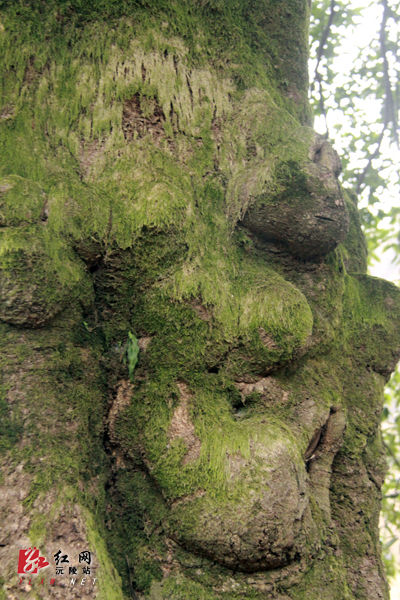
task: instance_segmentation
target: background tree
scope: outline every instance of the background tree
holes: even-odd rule
[[[308,98],[308,2],[303,0],[244,2],[68,2],[2,2],[1,196],[1,215],[2,473],[0,554],[4,566],[3,597],[34,593],[40,597],[82,597],[170,599],[319,599],[323,588],[326,599],[386,598],[388,593],[380,556],[378,523],[384,462],[379,430],[383,387],[398,358],[400,299],[396,286],[366,276],[366,251],[354,198],[343,192],[337,181],[341,163],[328,142],[312,131]],[[82,550],[92,551],[91,577],[82,591],[64,586],[66,573],[55,575],[54,587],[15,574],[19,549],[34,545],[48,558],[66,554],[73,566]]]
[[[386,2],[360,2],[344,3],[334,0],[312,2],[311,41],[312,70],[311,75],[311,99],[316,114],[323,116],[327,130],[334,138],[339,148],[348,150],[342,156],[344,183],[363,198],[363,207],[360,212],[364,229],[366,233],[371,258],[378,246],[392,249],[398,262],[399,250],[398,238],[400,209],[398,205],[399,181],[396,156],[399,150],[399,92],[400,84],[398,55],[399,51],[399,17],[396,3]],[[350,38],[359,55],[350,61],[344,56],[343,69],[339,68],[345,40]],[[376,22],[375,32],[371,27],[372,38],[364,37],[357,25],[368,20]],[[382,198],[388,185],[392,188],[392,206],[382,205]]]

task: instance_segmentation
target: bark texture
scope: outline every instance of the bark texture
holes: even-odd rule
[[[306,0],[160,1],[24,1],[1,4],[0,33],[3,78],[0,111],[0,266],[1,426],[0,534],[1,598],[76,598],[162,600],[321,600],[348,600],[387,599],[388,593],[380,556],[378,521],[385,464],[379,429],[384,385],[400,356],[400,292],[394,285],[366,275],[366,252],[355,201],[339,184],[340,161],[330,145],[311,130],[307,94],[307,40],[308,4]],[[24,578],[17,575],[18,550],[35,546],[49,559],[60,550],[72,558],[88,548],[93,554],[91,577],[82,585],[72,587],[67,572],[41,584],[41,574]]]

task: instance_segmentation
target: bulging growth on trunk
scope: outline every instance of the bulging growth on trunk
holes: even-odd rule
[[[385,464],[379,430],[384,385],[400,356],[400,291],[392,284],[366,275],[366,251],[354,198],[339,185],[340,160],[328,141],[313,133],[307,100],[307,0],[113,2],[39,1],[1,3],[0,34],[3,79],[0,112],[0,265],[1,425],[0,557],[3,570],[1,598],[85,598],[163,600],[321,600],[354,600],[388,598],[380,555],[378,519]],[[20,550],[37,547],[50,564],[46,569],[18,571]]]

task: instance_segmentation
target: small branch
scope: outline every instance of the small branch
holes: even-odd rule
[[[362,172],[357,176],[356,194],[359,194],[360,192],[366,176],[371,166],[373,160],[379,155],[380,149],[386,129],[386,124],[384,123],[380,134],[377,143],[377,145],[373,153],[369,156],[368,161]]]
[[[388,19],[392,16],[392,12],[386,0],[382,0],[383,12],[379,35],[380,52],[383,62],[384,99],[383,122],[382,130],[379,136],[375,150],[369,157],[366,165],[362,172],[357,176],[356,194],[360,193],[362,186],[370,168],[373,160],[378,157],[385,132],[388,128],[390,122],[392,125],[392,134],[398,147],[399,141],[397,130],[398,126],[394,100],[390,81],[389,70],[389,64],[387,56],[386,37],[386,24]]]
[[[325,45],[329,37],[330,30],[333,23],[335,12],[336,0],[331,0],[330,7],[330,11],[328,21],[322,33],[317,53],[317,62],[314,73],[314,81],[320,81],[319,66],[321,60],[323,56],[324,50]]]
[[[326,134],[325,134],[328,139],[329,136],[327,118],[327,111],[325,107],[325,103],[323,93],[322,82],[321,78],[319,74],[317,74],[318,80],[317,78],[319,95],[318,102],[319,110],[324,119],[325,124]]]
[[[387,452],[392,458],[397,467],[399,467],[400,469],[400,462],[399,460],[389,446],[383,441],[383,445]]]
[[[390,79],[389,72],[389,65],[387,56],[386,37],[386,24],[388,19],[392,16],[392,12],[388,5],[387,0],[382,0],[383,12],[379,35],[380,51],[383,62],[383,76],[385,93],[384,106],[384,123],[386,128],[390,121],[392,124],[392,133],[398,147],[399,147],[399,142],[397,129],[398,127],[397,118]]]
[[[318,93],[319,97],[318,102],[320,112],[324,118],[326,131],[326,135],[328,138],[327,112],[325,106],[322,83],[323,78],[319,70],[320,63],[323,57],[325,46],[329,37],[335,14],[336,0],[331,0],[328,21],[323,30],[317,52],[316,59],[316,65],[314,73],[314,78],[310,89],[314,89],[316,83],[318,86]]]

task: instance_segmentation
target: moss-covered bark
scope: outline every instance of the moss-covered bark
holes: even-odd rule
[[[3,79],[0,112],[0,240],[1,400],[1,531],[2,597],[202,600],[223,599],[320,600],[322,588],[327,600],[388,598],[378,539],[378,520],[384,463],[379,431],[383,386],[399,355],[400,293],[392,284],[366,276],[365,248],[355,204],[338,185],[339,159],[330,146],[310,129],[306,74],[308,6],[306,0],[228,2],[41,1],[1,3],[0,34]],[[83,587],[71,587],[67,574],[55,577],[55,585],[17,576],[18,550],[34,545],[49,559],[60,549],[72,558],[87,548],[93,552],[92,574]],[[138,365],[128,352],[137,336],[139,345]]]

